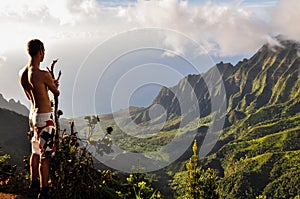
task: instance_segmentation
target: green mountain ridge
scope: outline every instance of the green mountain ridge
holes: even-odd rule
[[[247,63],[241,63],[235,74],[228,78],[236,77],[241,74],[250,74],[250,80],[244,78],[245,84],[241,84],[241,91],[230,96],[229,105],[228,110],[234,110],[244,114],[244,117],[230,119],[233,111],[229,111],[229,120],[232,125],[225,129],[224,134],[221,135],[219,143],[229,138],[231,141],[223,145],[219,146],[215,153],[201,160],[201,163],[207,167],[211,167],[220,171],[220,176],[219,191],[221,198],[253,198],[261,194],[267,196],[267,198],[294,198],[300,194],[299,182],[300,178],[299,171],[300,159],[298,155],[300,151],[300,101],[299,97],[300,63],[298,54],[299,44],[288,41],[284,41],[285,48],[280,48],[274,52],[270,50],[265,46],[255,55],[249,60],[252,67],[245,67]],[[244,66],[249,72],[242,71]]]

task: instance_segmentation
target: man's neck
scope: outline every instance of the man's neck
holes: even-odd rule
[[[32,58],[29,63],[29,66],[32,66],[34,68],[39,69],[40,65],[40,61],[34,58]]]

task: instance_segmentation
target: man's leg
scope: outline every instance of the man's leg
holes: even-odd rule
[[[49,198],[49,186],[48,182],[49,178],[50,160],[50,158],[42,158],[41,157],[39,170],[40,174],[40,182],[41,190],[39,195],[38,196],[39,199],[48,198]]]
[[[38,180],[39,164],[39,155],[35,154],[32,153],[30,159],[30,172],[31,182],[37,181]]]
[[[30,157],[30,181],[31,181],[29,189],[29,196],[36,196],[38,193],[40,189],[40,184],[38,180],[39,168],[39,155],[32,153]]]
[[[49,174],[50,164],[50,159],[52,158],[47,157],[49,158],[45,158],[41,159],[40,164],[40,184],[42,188],[50,187],[49,186],[48,182],[49,178]]]
[[[41,190],[39,195],[38,198],[49,198],[49,183],[48,185],[49,178],[50,164],[52,147],[53,143],[52,140],[51,140],[54,134],[54,123],[51,117],[53,115],[50,113],[45,113],[38,115],[39,117],[39,121],[43,121],[43,122],[36,125],[41,127],[38,127],[39,143],[39,148],[43,150],[41,150],[40,163],[39,170],[40,178],[40,182]]]

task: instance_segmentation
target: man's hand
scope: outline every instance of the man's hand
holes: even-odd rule
[[[61,71],[59,71],[58,77],[55,81],[54,79],[54,83],[58,89],[59,84],[59,80],[61,76]]]
[[[59,87],[59,79],[56,79],[55,81],[54,79],[54,83],[57,88]]]

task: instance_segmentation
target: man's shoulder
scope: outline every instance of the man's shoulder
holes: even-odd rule
[[[44,76],[48,76],[51,75],[50,72],[45,70],[39,69],[37,72]]]
[[[19,77],[23,76],[24,74],[28,72],[28,66],[27,65],[25,66],[19,70]]]
[[[35,69],[30,72],[29,73],[30,80],[31,78],[34,82],[34,80],[41,82],[48,81],[46,80],[50,77],[50,73],[47,71],[39,69]]]
[[[43,82],[47,82],[51,79],[52,79],[51,73],[49,71],[43,70],[39,70],[38,75],[37,75],[39,80]]]

